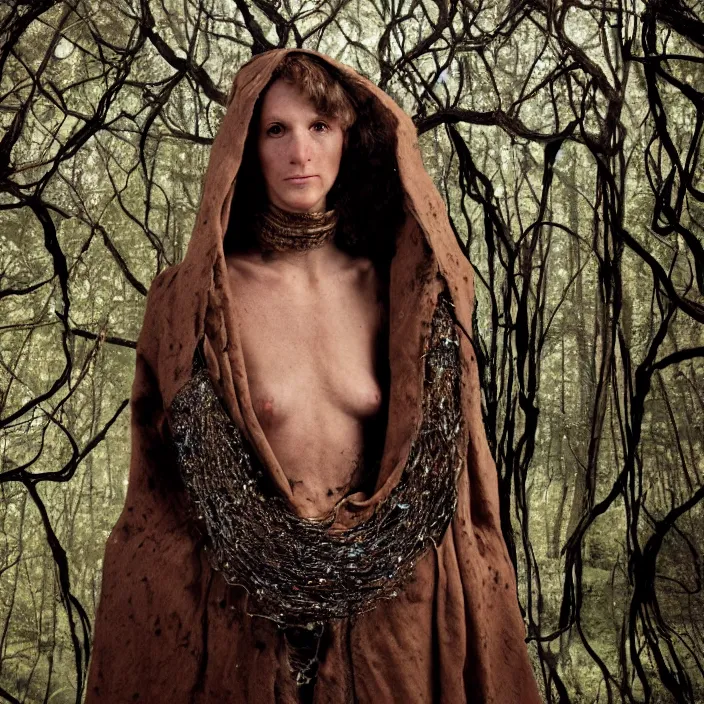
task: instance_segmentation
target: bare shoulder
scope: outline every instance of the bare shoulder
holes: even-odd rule
[[[357,277],[361,283],[369,285],[377,285],[379,281],[378,273],[372,260],[365,257],[353,257],[349,255],[345,255],[346,260],[343,266],[346,270]]]
[[[373,313],[373,317],[377,319],[377,324],[382,325],[387,319],[387,298],[384,281],[377,268],[371,259],[360,257],[350,258],[350,270],[354,279],[356,288],[360,297]]]
[[[245,270],[253,265],[254,263],[252,255],[246,253],[239,252],[227,254],[225,258],[228,269],[237,270]]]
[[[383,280],[372,260],[365,258],[361,258],[359,264],[359,274],[365,285],[370,292],[374,296],[376,301],[381,302],[385,299],[383,284]]]
[[[245,253],[238,252],[226,255],[226,264],[229,275],[243,282],[253,282],[265,280],[268,275],[270,278],[273,272],[266,264],[262,262],[261,255],[257,253]]]

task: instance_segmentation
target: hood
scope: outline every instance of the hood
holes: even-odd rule
[[[363,501],[346,499],[338,511],[338,521],[348,527],[365,518],[384,499],[399,480],[421,421],[424,367],[422,353],[440,291],[447,290],[459,328],[462,375],[461,401],[468,428],[462,441],[466,444],[474,435],[474,450],[486,458],[489,452],[481,421],[476,360],[466,331],[470,331],[473,302],[473,271],[456,240],[443,200],[423,166],[414,122],[384,91],[346,65],[315,51],[304,49],[277,49],[258,55],[241,67],[234,79],[224,118],[212,147],[197,218],[184,262],[159,276],[149,297],[168,294],[172,300],[169,308],[180,320],[163,321],[160,346],[157,354],[162,397],[166,408],[191,374],[193,354],[199,341],[204,338],[208,371],[230,416],[249,440],[281,495],[291,500],[291,488],[263,432],[251,403],[247,375],[227,271],[224,246],[236,181],[255,104],[279,63],[290,51],[314,55],[355,82],[396,125],[396,161],[403,194],[404,220],[396,233],[395,251],[388,274],[388,343],[390,374],[387,424],[380,470],[374,494]],[[227,237],[238,237],[231,230]],[[185,327],[184,320],[194,321]]]

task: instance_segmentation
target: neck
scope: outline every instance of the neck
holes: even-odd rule
[[[282,209],[270,203],[267,210],[259,214],[255,220],[255,227],[257,242],[262,252],[289,253],[301,254],[317,250],[332,242],[337,224],[337,216],[334,210],[315,212],[293,212]]]

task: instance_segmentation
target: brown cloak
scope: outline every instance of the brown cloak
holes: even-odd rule
[[[237,173],[255,101],[281,59],[292,49],[279,49],[256,56],[237,73],[226,114],[212,148],[199,213],[184,262],[161,273],[152,284],[137,349],[136,372],[132,392],[132,450],[127,500],[107,543],[87,693],[87,704],[137,701],[155,703],[219,702],[260,704],[297,701],[296,686],[289,669],[286,639],[271,620],[246,615],[242,590],[227,586],[195,543],[185,524],[183,492],[179,488],[169,436],[168,408],[176,393],[190,379],[194,349],[205,334],[209,371],[232,420],[244,432],[283,496],[290,497],[291,489],[261,429],[251,403],[222,247]],[[514,573],[500,529],[497,476],[482,424],[477,364],[471,343],[460,333],[461,391],[466,461],[458,480],[458,509],[439,546],[430,548],[417,564],[414,578],[397,597],[354,619],[335,620],[318,672],[314,702],[360,702],[537,704],[541,701],[524,640],[525,629],[518,606]],[[380,89],[362,77],[363,86],[397,119],[397,162],[405,197],[405,223],[399,232],[390,274],[389,349],[391,372],[388,425],[376,493],[364,502],[354,502],[339,514],[345,526],[365,518],[398,482],[421,416],[422,350],[439,292],[447,285],[459,324],[470,332],[474,290],[472,271],[451,230],[443,200],[423,167],[413,121]],[[347,74],[357,75],[350,67],[305,49]]]

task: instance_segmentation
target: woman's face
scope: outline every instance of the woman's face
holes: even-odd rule
[[[294,212],[317,212],[325,209],[327,194],[333,185],[338,174],[343,148],[344,134],[337,119],[321,116],[312,103],[297,87],[282,80],[277,80],[269,87],[262,104],[258,142],[258,153],[269,201],[281,209]],[[308,178],[294,180],[295,176],[304,176]]]

